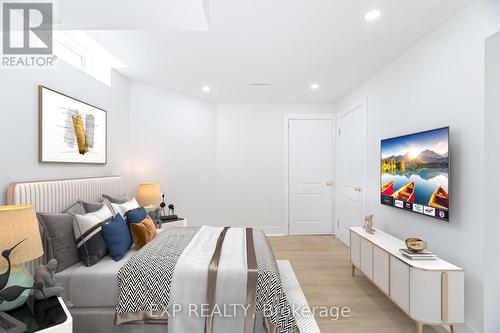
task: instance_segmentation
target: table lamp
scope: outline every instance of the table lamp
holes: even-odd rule
[[[34,207],[26,205],[15,205],[13,206],[0,206],[0,249],[1,253],[0,262],[0,311],[6,311],[17,308],[25,303],[30,293],[34,286],[34,280],[23,264],[41,257],[44,253]]]
[[[139,204],[147,209],[154,209],[157,205],[161,203],[162,195],[160,191],[160,184],[153,182],[144,182],[139,184],[137,195],[137,200]]]

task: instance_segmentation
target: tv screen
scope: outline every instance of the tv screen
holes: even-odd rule
[[[381,204],[436,218],[445,221],[449,221],[449,127],[387,139],[381,141]]]

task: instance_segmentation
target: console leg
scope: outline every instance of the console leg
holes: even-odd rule
[[[355,267],[356,266],[352,265],[352,276],[355,276]]]
[[[416,324],[416,333],[423,333],[423,325],[422,323],[417,321]]]
[[[455,328],[453,324],[451,324],[450,327],[450,332],[453,333],[455,332],[455,329],[453,328]]]

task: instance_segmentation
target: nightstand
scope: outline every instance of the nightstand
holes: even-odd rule
[[[62,298],[58,297],[52,297],[46,300],[36,300],[34,303],[34,313],[33,315],[26,304],[19,308],[6,313],[18,320],[25,323],[28,327],[27,332],[30,333],[34,332],[41,333],[72,333],[72,318]]]
[[[179,217],[178,219],[167,221],[156,220],[157,228],[160,229],[166,229],[174,227],[186,227],[188,226],[188,222],[187,219]]]

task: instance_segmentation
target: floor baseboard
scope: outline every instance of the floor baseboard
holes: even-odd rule
[[[288,235],[288,231],[287,228],[283,227],[255,227],[262,230],[263,230],[267,237],[268,236],[281,236]]]

